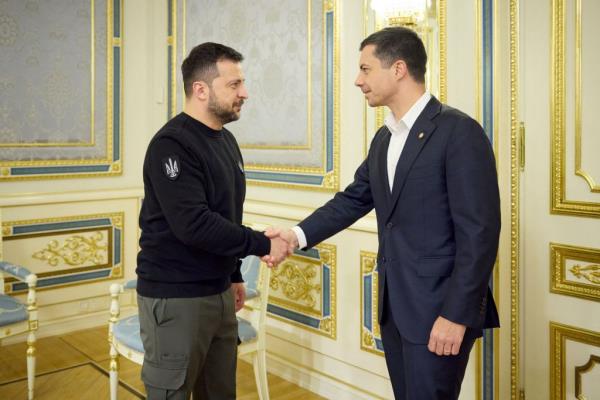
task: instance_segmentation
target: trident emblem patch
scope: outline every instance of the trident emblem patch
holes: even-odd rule
[[[179,157],[175,155],[170,156],[162,160],[162,168],[164,173],[169,180],[175,180],[179,177],[181,169]]]

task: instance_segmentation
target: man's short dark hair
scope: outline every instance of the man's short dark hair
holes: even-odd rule
[[[425,48],[422,41],[416,32],[410,29],[403,27],[388,27],[374,33],[363,40],[360,45],[360,50],[369,45],[375,45],[374,55],[381,61],[383,67],[388,68],[395,62],[400,59],[406,63],[409,73],[417,82],[424,83],[426,70],[427,56]]]
[[[242,54],[232,48],[218,43],[208,42],[197,45],[192,49],[187,57],[183,62],[181,68],[184,86],[184,91],[187,98],[192,95],[192,83],[198,81],[204,81],[210,86],[215,78],[219,75],[216,63],[225,60],[229,60],[235,62],[240,62],[244,60]]]

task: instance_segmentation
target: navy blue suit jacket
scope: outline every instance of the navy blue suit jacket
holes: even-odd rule
[[[383,294],[386,287],[391,311],[400,334],[412,343],[427,343],[435,319],[439,316],[474,329],[477,333],[483,328],[499,327],[498,314],[488,285],[497,254],[500,226],[499,192],[493,150],[481,126],[466,114],[442,104],[433,96],[410,130],[396,169],[392,194],[389,188],[387,172],[387,151],[391,134],[385,126],[380,128],[372,141],[367,158],[356,171],[354,182],[299,224],[305,234],[309,248],[344,229],[375,208],[378,228],[379,319],[383,306]]]

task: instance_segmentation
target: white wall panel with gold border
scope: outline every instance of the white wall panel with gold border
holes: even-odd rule
[[[30,143],[2,147],[0,152],[26,151],[30,153],[19,156],[19,168],[47,168],[46,172],[57,173],[56,178],[64,177],[69,179],[20,180],[20,176],[12,175],[1,183],[0,191],[4,194],[33,193],[51,193],[100,189],[108,191],[122,188],[141,187],[142,165],[147,143],[152,136],[166,120],[165,52],[156,48],[163,43],[166,29],[166,6],[162,7],[160,3],[140,0],[117,1],[89,0],[69,9],[75,20],[87,19],[85,26],[88,38],[91,27],[90,5],[94,3],[99,19],[109,2],[113,9],[113,19],[117,17],[115,10],[118,4],[120,12],[118,18],[121,22],[118,45],[120,55],[121,71],[118,77],[121,90],[119,110],[112,112],[121,114],[119,149],[114,146],[111,155],[105,154],[106,136],[95,135],[96,151],[89,146],[79,147],[75,142],[87,141],[91,136],[89,125],[85,132],[78,130],[62,141],[68,141],[77,136],[81,138],[63,147],[50,143],[57,141],[43,135],[49,128],[39,131],[30,130],[25,137],[20,137],[17,141]],[[82,63],[73,64],[73,68],[85,68],[89,64],[90,46],[48,46],[54,52],[48,62],[38,65],[40,75],[52,72],[56,59],[83,59]],[[86,104],[90,105],[90,101],[74,104],[74,100],[88,90],[90,82],[81,88],[68,80],[54,83],[49,81],[42,88],[43,98],[49,97],[56,102],[53,91],[60,89],[68,98],[64,106],[70,105],[89,114]],[[4,6],[0,11],[3,15],[9,14],[17,20],[28,20],[33,23],[47,5],[41,3],[11,2],[18,6],[13,13]],[[72,26],[62,24],[52,19],[44,18],[35,26],[38,31],[49,30],[46,39],[60,42],[62,38],[70,35]],[[100,158],[112,159],[118,149],[120,170],[119,175],[101,176],[87,178],[88,173],[97,173],[86,169],[93,165],[101,165]],[[57,110],[65,107],[49,102],[46,107],[38,107],[38,118],[63,119],[63,124],[68,125],[67,116],[57,114]],[[26,59],[33,60],[27,55],[35,53],[38,43],[31,32],[22,32],[24,36],[19,50]],[[17,134],[23,119],[31,110],[27,108],[27,112],[13,116],[9,113],[5,115],[13,120]],[[99,23],[94,27],[98,31],[97,42],[105,43],[106,27]],[[16,80],[5,84],[18,89],[29,84],[26,80]],[[82,157],[80,163],[74,154],[80,151],[94,151],[99,154]],[[96,128],[113,124],[98,114]],[[0,141],[17,143],[6,129],[4,138],[0,133]],[[106,99],[96,99],[96,109],[107,108]],[[95,74],[98,79],[105,79],[106,73],[97,68]],[[13,158],[3,157],[4,168],[9,168]],[[67,164],[60,164],[61,154],[66,156]],[[107,51],[102,45],[96,50],[105,55]],[[17,68],[12,64],[17,61],[7,59],[10,65],[6,68]],[[95,92],[98,96],[104,90],[99,86]],[[25,27],[19,25],[18,32]],[[36,172],[31,169],[26,174]],[[52,113],[45,117],[43,113]],[[59,70],[57,76],[64,72]]]
[[[511,349],[511,356],[519,357],[511,370],[513,397],[523,390],[525,397],[564,398],[547,380],[555,374],[556,358],[561,356],[555,341],[543,339],[552,337],[556,324],[568,325],[577,329],[598,332],[600,328],[597,312],[597,286],[594,281],[597,250],[600,246],[597,233],[600,229],[598,194],[584,177],[577,175],[577,169],[582,169],[592,177],[596,174],[597,158],[593,155],[597,147],[595,129],[584,121],[591,121],[590,112],[598,107],[598,98],[593,88],[598,79],[592,76],[597,64],[597,39],[600,29],[596,21],[600,15],[600,8],[595,1],[534,0],[518,2],[520,26],[518,60],[521,72],[517,77],[520,86],[518,115],[511,107],[512,122],[524,121],[525,133],[522,143],[525,151],[523,172],[516,171],[519,183],[510,205],[516,204],[520,225],[511,225],[512,235],[519,245],[513,250],[519,259],[521,273],[513,270],[523,283],[511,286],[512,297],[523,298],[522,309],[510,316],[517,318],[519,338]],[[586,365],[592,351],[584,357],[567,341],[567,368],[564,372],[568,383],[575,375],[574,366]],[[570,353],[578,358],[571,363],[568,359]],[[572,391],[568,389],[567,398],[574,398]],[[511,144],[511,153],[518,153]],[[551,18],[538,18],[544,14]]]
[[[120,40],[113,43],[118,46],[121,69],[112,88],[119,84],[121,104],[114,115],[121,115],[119,151],[121,171],[119,175],[89,178],[66,174],[69,179],[32,181],[11,179],[0,183],[3,220],[12,238],[4,242],[5,256],[17,259],[25,265],[35,265],[36,271],[43,273],[57,273],[64,281],[63,273],[58,271],[73,268],[60,263],[56,268],[31,256],[47,247],[51,240],[56,240],[60,249],[67,240],[79,235],[93,242],[93,234],[98,229],[103,236],[95,242],[98,247],[108,246],[108,232],[115,234],[114,215],[122,215],[122,227],[121,268],[110,268],[110,273],[123,279],[133,277],[137,248],[137,221],[142,190],[142,167],[147,142],[166,120],[166,55],[163,49],[167,10],[166,3],[137,0],[119,1],[89,0],[70,10],[81,20],[85,18],[90,21],[89,6],[94,5],[99,18],[105,11],[105,7],[112,6],[113,28],[115,19],[120,23]],[[38,298],[41,335],[56,334],[105,324],[108,305],[107,289],[112,280],[106,280],[107,276],[96,277],[99,281],[83,283],[72,277],[76,281],[66,286],[41,288]],[[62,223],[82,222],[91,215],[109,216],[110,224],[83,228],[92,230],[82,233],[70,232],[66,234],[50,229],[39,236],[27,238],[13,236],[12,227],[21,227],[37,220],[41,224],[57,219]],[[57,53],[50,60],[66,57],[62,51],[73,52],[71,59],[90,59],[89,46],[47,46]],[[39,15],[45,4],[10,2],[21,7],[10,15],[20,20]],[[111,251],[100,249],[98,254],[106,259],[89,260],[76,268],[108,270],[98,267],[116,260],[114,245]],[[48,39],[60,41],[65,28],[54,20],[45,18],[35,29],[49,29],[57,34]],[[41,138],[39,134],[31,131],[27,138],[45,145],[41,149],[23,148],[28,151],[53,151],[60,148]],[[22,48],[35,50],[36,43],[29,32],[18,30],[26,35]],[[97,40],[109,34],[98,22],[95,27],[99,32]],[[49,91],[43,96],[52,96],[54,90],[64,87],[49,87],[51,82],[44,87]],[[96,107],[107,106],[104,100],[97,100]],[[0,15],[9,12],[5,5],[0,7]],[[28,82],[16,81],[8,84],[20,85]],[[56,104],[48,112],[58,109],[62,105]],[[41,72],[48,72],[44,65],[40,64]],[[93,26],[87,23],[88,36]],[[96,76],[105,74],[97,68]],[[97,51],[106,53],[103,45]],[[73,151],[73,146],[61,150]],[[113,122],[101,119],[106,125]],[[76,96],[68,91],[65,96]],[[101,142],[96,135],[96,144]]]
[[[112,195],[108,199],[103,192],[87,192],[56,195],[30,195],[23,205],[20,197],[4,198],[0,203],[2,213],[3,259],[24,266],[38,275],[38,298],[40,335],[45,336],[104,324],[109,302],[108,287],[112,282],[133,279],[135,271],[139,230],[137,224],[141,195],[140,191],[131,190]],[[13,296],[24,297],[23,287],[9,278],[5,282],[5,291]]]
[[[249,183],[290,188],[333,191],[339,189],[339,17],[337,0],[276,1],[259,1],[244,3],[223,1],[218,3],[201,0],[168,0],[169,7],[167,48],[168,52],[169,117],[182,110],[184,98],[180,68],[181,62],[193,47],[205,41],[214,41],[231,46],[245,55],[244,69],[249,96],[240,120],[226,126],[236,135],[244,155],[246,174]],[[199,19],[211,20],[212,24],[196,24]]]
[[[550,336],[551,350],[550,387],[552,400],[583,399],[590,400],[598,398],[600,394],[600,332],[592,331],[558,323],[550,322]]]
[[[600,147],[600,137],[597,133],[595,113],[600,103],[600,96],[595,88],[599,87],[600,79],[596,72],[600,59],[598,50],[596,17],[600,14],[600,2],[578,0],[572,1],[558,0],[553,2],[552,17],[552,127],[552,211],[556,213],[596,217],[600,217],[600,159],[597,155],[597,151]]]
[[[552,278],[550,288],[552,292],[595,301],[600,301],[600,249],[574,246],[555,243],[550,243],[551,259],[550,265]]]

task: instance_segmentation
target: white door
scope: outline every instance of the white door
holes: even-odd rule
[[[525,126],[525,168],[521,175],[520,183],[521,325],[521,386],[525,392],[525,399],[600,399],[600,128],[598,124],[600,103],[600,0],[528,0],[520,2],[520,46],[519,61],[520,75],[519,114]]]

